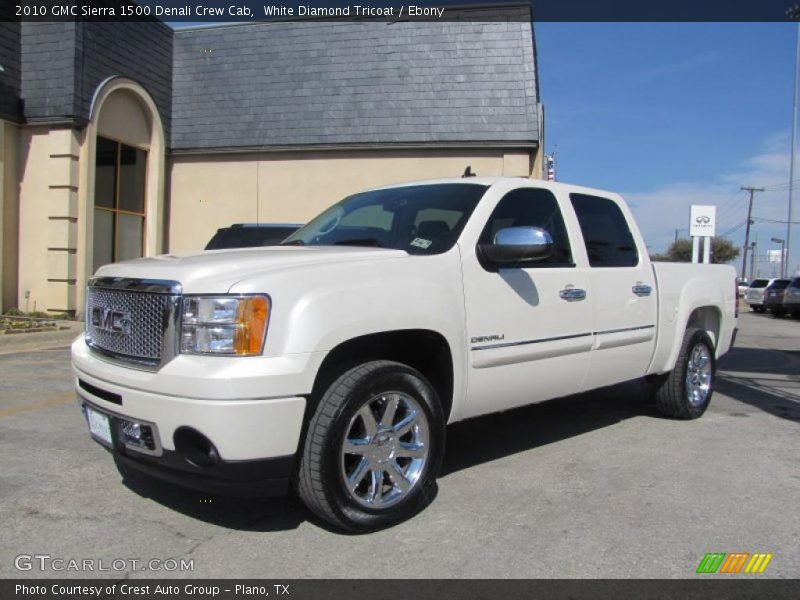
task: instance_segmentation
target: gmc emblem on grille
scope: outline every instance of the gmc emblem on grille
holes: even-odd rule
[[[130,313],[119,311],[101,307],[93,307],[91,315],[92,322],[92,326],[107,332],[118,333],[126,335],[130,335],[131,331],[131,320]]]

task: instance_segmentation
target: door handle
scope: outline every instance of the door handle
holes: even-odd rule
[[[652,287],[649,285],[638,283],[632,287],[632,292],[636,295],[642,297],[650,295],[652,291]]]
[[[567,288],[560,291],[559,294],[560,298],[569,302],[576,301],[584,300],[587,294],[585,290],[577,288]]]

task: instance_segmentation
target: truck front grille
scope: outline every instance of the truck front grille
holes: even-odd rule
[[[135,364],[145,367],[159,367],[175,355],[178,308],[180,301],[180,286],[175,282],[111,278],[99,278],[89,281],[86,298],[86,342],[94,350],[110,358],[126,363]]]

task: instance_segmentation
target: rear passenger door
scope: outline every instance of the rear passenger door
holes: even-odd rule
[[[645,247],[641,240],[637,240],[629,224],[632,217],[625,205],[610,198],[581,193],[570,193],[570,199],[579,223],[589,262],[591,288],[594,292],[593,304],[594,340],[584,389],[591,389],[641,377],[649,365],[655,340],[657,302],[654,275],[648,257],[640,255],[639,248]]]

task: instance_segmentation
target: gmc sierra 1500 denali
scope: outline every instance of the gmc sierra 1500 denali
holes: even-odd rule
[[[710,403],[717,359],[730,349],[736,325],[735,269],[725,265],[653,264],[624,199],[615,193],[521,178],[471,178],[413,183],[358,193],[331,207],[277,247],[156,256],[101,267],[86,291],[86,333],[71,346],[76,390],[92,436],[111,451],[121,471],[132,469],[211,493],[262,495],[286,492],[291,484],[310,510],[336,526],[355,531],[373,530],[407,518],[430,501],[443,454],[446,423],[644,377],[652,383],[660,412],[679,419],[699,418]]]

